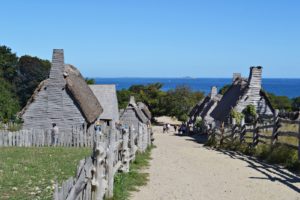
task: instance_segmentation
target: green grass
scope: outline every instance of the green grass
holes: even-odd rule
[[[147,168],[149,166],[149,162],[151,159],[151,150],[155,147],[153,146],[152,146],[147,149],[145,153],[138,153],[136,157],[136,160],[130,164],[130,172],[128,173],[120,173],[115,176],[114,195],[114,197],[110,200],[128,200],[130,197],[130,193],[133,191],[138,191],[138,187],[142,186],[147,184],[149,175],[148,173],[143,172],[143,169]]]
[[[53,186],[56,181],[59,183],[75,175],[76,167],[81,159],[85,158],[91,154],[91,149],[85,148],[47,148],[49,147],[35,148],[9,147],[7,148],[0,148],[0,199],[22,200],[41,199],[52,199]]]

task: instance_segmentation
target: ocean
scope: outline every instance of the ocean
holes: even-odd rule
[[[163,84],[162,90],[166,91],[172,89],[176,88],[177,86],[186,85],[190,87],[194,91],[203,91],[207,95],[210,91],[211,86],[217,86],[219,89],[225,85],[231,83],[232,79],[230,78],[95,78],[97,84],[116,84],[118,90],[124,89],[128,89],[131,85],[140,84],[149,84],[159,82]],[[282,96],[287,96],[290,98],[292,98],[300,96],[300,79],[290,79],[272,78],[267,79],[263,79],[263,87],[266,91]]]

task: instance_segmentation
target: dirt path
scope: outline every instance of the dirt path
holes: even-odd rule
[[[203,200],[258,200],[262,199],[283,200],[300,200],[300,178],[280,168],[259,163],[249,158],[234,153],[222,152],[207,149],[201,144],[195,142],[194,138],[176,136],[170,133],[166,134],[161,134],[161,128],[155,127],[155,144],[157,148],[153,150],[152,155],[153,159],[148,170],[150,174],[150,180],[147,186],[140,188],[141,191],[133,194],[132,199],[135,200]]]

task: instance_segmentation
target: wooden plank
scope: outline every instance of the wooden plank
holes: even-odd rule
[[[300,133],[292,132],[285,132],[281,131],[276,134],[279,136],[287,136],[294,137],[298,138],[299,134]]]
[[[291,120],[287,119],[279,118],[279,122],[281,123],[292,124],[297,124],[297,126],[300,122],[297,120]]]
[[[298,150],[298,146],[290,144],[283,142],[276,142],[276,144],[278,144],[289,147],[290,148]]]
[[[269,125],[259,126],[258,129],[266,129],[273,128],[275,126],[272,124]]]
[[[272,139],[272,136],[268,136],[259,134],[258,135],[259,138],[268,139]]]
[[[113,172],[114,176],[119,170],[120,168],[121,170],[122,164],[121,160],[120,162],[119,160],[115,166],[114,165]]]
[[[258,143],[268,144],[269,143],[263,140],[258,140]]]

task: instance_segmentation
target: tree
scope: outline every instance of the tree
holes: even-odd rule
[[[271,93],[267,93],[267,95],[273,107],[273,108],[281,110],[290,111],[292,110],[292,103],[291,99],[287,98],[289,97],[283,96],[276,96],[275,94]]]
[[[5,80],[10,82],[11,83],[16,75],[16,67],[18,60],[18,58],[15,53],[12,53],[10,48],[9,48],[5,46],[0,46],[0,77],[3,77]]]
[[[85,78],[86,83],[89,85],[91,85],[96,84],[96,83],[95,79],[89,78]]]
[[[2,78],[0,78],[0,121],[4,122],[5,123],[15,118],[15,114],[19,111],[19,103],[17,98],[13,92],[12,85],[8,82]]]
[[[224,95],[230,87],[231,85],[230,86],[229,84],[224,86],[219,90],[219,94]]]
[[[295,97],[297,98],[293,98],[292,101],[292,107],[293,111],[300,111],[300,97]]]
[[[189,87],[185,86],[180,86],[173,90],[166,91],[162,91],[162,83],[153,83],[155,84],[143,85],[135,85],[131,86],[128,90],[123,89],[123,90],[117,92],[119,104],[119,106],[121,109],[126,107],[128,103],[130,95],[135,96],[136,101],[141,101],[145,103],[149,108],[151,112],[154,117],[166,115],[167,116],[174,116],[181,120],[185,121],[188,117],[188,113],[193,106],[205,96],[202,92],[193,92]]]
[[[43,60],[36,57],[32,57],[27,55],[20,57],[17,67],[17,71],[18,75],[14,80],[16,86],[18,97],[19,95],[20,104],[22,107],[25,106],[28,100],[29,99],[40,82],[48,78],[50,73],[51,63],[47,60]]]
[[[13,81],[14,77],[17,75],[16,70],[16,65],[18,61],[18,57],[13,52],[12,54],[11,49],[5,46],[0,46],[0,121],[2,121],[6,122],[9,120],[13,119],[16,113],[18,112],[19,108],[19,104],[18,99],[16,95],[15,88]]]
[[[199,93],[194,93],[189,87],[185,86],[179,86],[173,90],[169,90],[163,99],[161,107],[165,108],[165,114],[169,116],[174,116],[178,118],[178,119],[182,121],[186,121],[188,118],[188,114],[193,106],[204,97],[203,93],[200,97]]]
[[[119,107],[121,109],[125,109],[128,104],[131,93],[129,90],[128,90],[122,89],[124,90],[117,91],[117,95]]]

